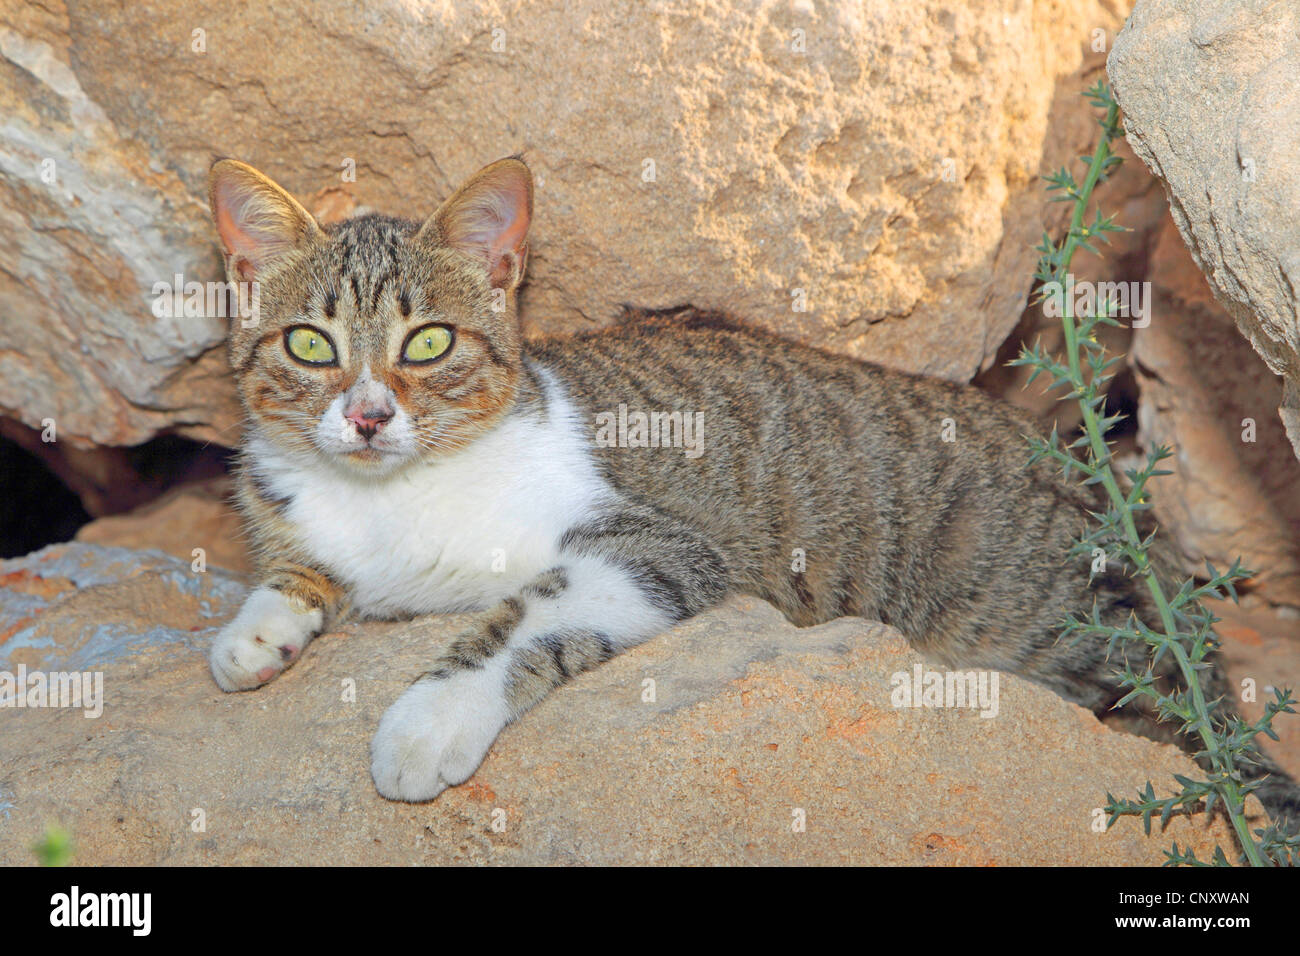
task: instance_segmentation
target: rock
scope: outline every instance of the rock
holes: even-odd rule
[[[1175,223],[1200,268],[1246,338],[1285,384],[1279,411],[1296,455],[1300,457],[1300,318],[1297,313],[1297,289],[1300,283],[1300,146],[1300,8],[1295,3],[1206,5],[1198,0],[1139,0],[1111,52],[1108,67],[1133,151],[1165,182]]]
[[[232,500],[233,489],[230,479],[224,477],[202,482],[189,483],[176,486],[152,502],[126,514],[104,517],[84,525],[77,533],[75,540],[95,544],[142,549],[156,549],[190,563],[199,559],[194,549],[202,549],[202,560],[208,564],[238,572],[251,571],[252,563],[245,550],[241,520]]]
[[[1185,557],[1185,570],[1203,573],[1205,559],[1224,569],[1240,556],[1246,567],[1259,571],[1252,584],[1272,601],[1300,607],[1300,461],[1292,455],[1284,429],[1274,412],[1281,399],[1281,383],[1237,332],[1232,319],[1214,298],[1205,279],[1193,263],[1171,220],[1166,219],[1149,260],[1153,296],[1151,325],[1134,330],[1130,355],[1142,396],[1138,407],[1139,439],[1145,449],[1164,443],[1176,452],[1165,464],[1174,474],[1156,479],[1151,485],[1156,516]]]
[[[98,667],[127,658],[145,646],[188,650],[191,656],[201,652],[219,624],[235,610],[245,591],[238,577],[217,568],[195,574],[190,565],[159,552],[79,544],[55,545],[19,559],[0,561],[0,667],[11,669],[21,664],[31,668],[72,669]],[[6,718],[16,711],[2,711],[6,727],[15,724]]]
[[[69,38],[48,34],[51,25],[22,22],[54,13],[10,9],[0,15],[0,192],[0,310],[7,316],[0,337],[0,407],[33,428],[53,420],[68,440],[113,445],[135,444],[176,423],[205,423],[208,436],[238,420],[238,408],[219,345],[224,338],[225,324],[214,318],[158,319],[150,310],[152,286],[178,272],[215,278],[217,254],[199,242],[195,227],[203,210],[202,193],[156,157],[144,141],[120,134],[113,119],[87,93],[69,62]],[[77,29],[64,18],[57,30]]]
[[[215,317],[157,318],[154,284],[221,279],[204,200],[205,172],[214,155],[236,155],[265,169],[329,220],[366,208],[420,216],[484,162],[523,149],[538,175],[537,213],[523,314],[530,332],[576,329],[615,320],[619,305],[724,307],[753,322],[853,355],[964,381],[990,362],[1022,312],[1045,215],[1038,175],[1088,147],[1096,129],[1078,92],[1091,82],[1101,56],[1084,52],[1119,24],[1127,3],[1067,0],[1031,10],[1015,0],[934,1],[857,7],[803,2],[751,10],[720,0],[693,0],[670,10],[627,0],[576,10],[568,3],[417,5],[385,0],[361,7],[339,0],[242,6],[215,14],[204,3],[144,1],[110,8],[10,3],[0,16],[0,311],[0,409],[33,427],[52,417],[70,441],[135,445],[166,428],[233,446],[239,414],[221,346],[226,321]]]
[[[156,554],[72,543],[0,565],[0,667],[101,670],[105,708],[97,719],[57,709],[0,709],[0,805],[0,862],[23,863],[47,821],[71,830],[78,864],[568,863],[787,864],[1156,864],[1174,840],[1204,856],[1231,840],[1223,821],[1180,817],[1148,839],[1131,818],[1100,834],[1090,828],[1106,791],[1128,795],[1149,779],[1163,792],[1174,773],[1195,773],[1193,764],[1173,747],[1110,731],[1087,712],[1034,685],[1001,675],[998,716],[988,720],[967,709],[894,709],[889,678],[922,662],[889,627],[852,618],[797,630],[761,601],[740,597],[574,680],[505,732],[472,780],[428,805],[393,804],[375,795],[368,773],[368,742],[381,712],[454,634],[462,617],[354,626],[323,636],[286,676],[256,693],[223,695],[210,680],[202,653],[220,621],[234,610],[241,590],[235,577],[214,569],[197,576],[182,562]],[[35,619],[14,631],[16,615]]]
[[[1221,620],[1216,629],[1223,641],[1223,661],[1230,685],[1239,690],[1237,695],[1243,718],[1254,722],[1263,716],[1265,702],[1273,699],[1273,687],[1288,688],[1300,698],[1300,656],[1295,651],[1300,635],[1300,613],[1289,607],[1272,607],[1247,595],[1240,605],[1225,601],[1208,602],[1208,606]],[[1295,773],[1300,767],[1300,715],[1279,715],[1272,726],[1278,736],[1278,741],[1265,741],[1264,745],[1280,764]]]

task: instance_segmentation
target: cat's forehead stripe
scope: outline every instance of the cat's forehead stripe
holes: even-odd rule
[[[415,224],[368,215],[339,224],[333,228],[331,247],[326,251],[328,267],[350,293],[357,312],[378,313],[385,292],[400,285],[394,295],[403,316],[410,315],[411,296],[403,281],[403,274],[410,271],[412,263],[403,249],[403,242],[413,234]],[[336,295],[329,295],[324,299],[323,310],[327,316],[333,317],[337,304]]]
[[[376,311],[379,306],[379,300],[384,290],[389,282],[399,278],[395,264],[392,268],[380,275],[375,283],[371,296],[371,310]]]

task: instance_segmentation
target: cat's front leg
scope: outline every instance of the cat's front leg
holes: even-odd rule
[[[209,663],[214,680],[225,692],[254,689],[272,680],[298,659],[307,645],[322,629],[339,604],[341,592],[331,581],[308,569],[282,570],[264,576],[264,583],[251,593],[237,614],[219,633],[210,650]]]
[[[476,770],[501,730],[566,680],[719,601],[728,588],[722,559],[698,535],[656,512],[630,511],[603,518],[570,532],[564,539],[563,562],[484,615],[472,631],[458,638],[432,670],[414,683],[384,714],[372,744],[372,775],[379,793],[393,800],[429,801],[447,787],[464,782]]]

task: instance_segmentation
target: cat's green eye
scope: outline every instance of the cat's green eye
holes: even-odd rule
[[[337,365],[336,353],[330,339],[320,330],[307,326],[300,326],[289,329],[285,336],[285,345],[287,350],[293,357],[302,362],[315,365]]]
[[[403,360],[408,363],[418,364],[432,362],[446,353],[451,346],[453,339],[452,331],[444,325],[430,325],[417,330],[408,337],[403,350]]]

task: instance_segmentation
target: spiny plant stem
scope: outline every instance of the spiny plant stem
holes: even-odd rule
[[[1213,770],[1211,782],[1197,782],[1178,776],[1182,791],[1171,798],[1157,799],[1149,781],[1138,801],[1117,801],[1108,794],[1108,827],[1122,815],[1140,815],[1149,834],[1151,817],[1157,810],[1165,823],[1175,808],[1204,801],[1207,813],[1219,799],[1227,813],[1246,862],[1258,867],[1295,857],[1300,840],[1282,837],[1274,827],[1260,831],[1260,841],[1251,832],[1244,816],[1244,798],[1257,784],[1241,784],[1235,758],[1251,759],[1254,737],[1261,732],[1273,738],[1271,719],[1278,712],[1292,713],[1290,692],[1275,691],[1277,701],[1267,704],[1264,718],[1250,726],[1233,717],[1222,730],[1216,727],[1198,675],[1204,657],[1213,647],[1209,629],[1217,619],[1197,603],[1202,596],[1237,596],[1232,582],[1252,575],[1237,563],[1222,575],[1209,566],[1211,582],[1198,588],[1188,579],[1172,602],[1166,594],[1146,552],[1150,541],[1140,534],[1134,513],[1148,507],[1145,490],[1148,479],[1169,472],[1156,470],[1159,462],[1173,453],[1163,447],[1150,451],[1145,469],[1128,473],[1134,488],[1127,496],[1119,483],[1105,434],[1121,416],[1107,417],[1104,412],[1106,371],[1118,358],[1108,359],[1094,332],[1099,324],[1119,325],[1110,316],[1111,303],[1099,304],[1096,316],[1076,316],[1072,296],[1068,294],[1071,260],[1080,247],[1096,251],[1089,240],[1123,228],[1098,213],[1092,225],[1084,225],[1087,206],[1095,189],[1121,161],[1110,148],[1119,131],[1119,109],[1106,85],[1100,82],[1085,95],[1106,113],[1100,123],[1102,131],[1081,186],[1065,168],[1048,178],[1049,189],[1063,192],[1054,199],[1074,202],[1068,232],[1059,248],[1045,235],[1037,278],[1060,296],[1067,365],[1029,347],[1011,364],[1032,367],[1029,382],[1045,371],[1053,378],[1051,388],[1066,387],[1082,409],[1083,437],[1065,447],[1054,428],[1049,441],[1033,440],[1030,464],[1047,457],[1058,461],[1067,477],[1076,470],[1104,489],[1110,507],[1106,515],[1094,515],[1101,526],[1077,541],[1071,555],[1096,550],[1126,558],[1144,582],[1157,609],[1163,634],[1153,632],[1133,616],[1127,628],[1103,624],[1094,606],[1092,622],[1068,617],[1064,633],[1107,638],[1111,651],[1120,641],[1143,643],[1151,656],[1146,674],[1137,674],[1127,665],[1121,685],[1132,689],[1116,707],[1142,696],[1154,701],[1160,717],[1181,716],[1185,733],[1195,728]],[[1155,688],[1154,665],[1165,652],[1171,654],[1187,690],[1164,695]],[[1202,864],[1190,849],[1182,854],[1175,843],[1167,863]],[[1200,623],[1194,634],[1179,630],[1179,617]],[[1087,448],[1086,459],[1076,458],[1072,448]],[[1228,863],[1221,850],[1216,850],[1213,863]],[[1085,352],[1091,375],[1084,377]]]

